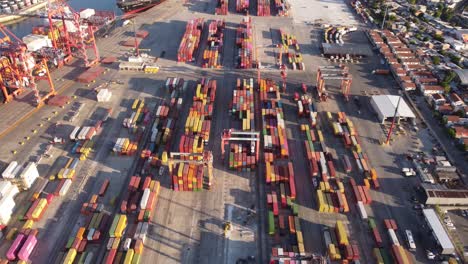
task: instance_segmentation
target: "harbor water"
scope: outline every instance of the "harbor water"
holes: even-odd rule
[[[92,8],[98,10],[103,10],[114,11],[116,15],[121,15],[122,11],[118,9],[117,5],[115,0],[71,0],[66,3],[76,11],[87,8]],[[26,19],[6,25],[7,28],[20,38],[26,35],[31,34],[33,26],[44,25],[45,19],[41,18],[26,18]],[[45,11],[44,9],[40,11]]]

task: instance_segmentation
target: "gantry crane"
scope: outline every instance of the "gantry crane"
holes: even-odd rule
[[[35,99],[36,106],[40,106],[50,97],[55,95],[56,93],[49,71],[46,60],[43,59],[36,61],[30,52],[28,52],[26,44],[17,37],[10,31],[2,25],[0,23],[0,32],[4,35],[0,41],[0,87],[4,96],[4,101],[9,102],[24,91],[28,89],[33,90]],[[36,81],[46,79],[49,90],[44,94],[42,96],[38,89]]]
[[[221,148],[222,154],[224,157],[225,149],[225,144],[230,141],[249,141],[253,144],[252,148],[252,152],[255,151],[256,162],[257,161],[258,163],[259,157],[260,133],[255,131],[237,131],[233,129],[225,129],[222,134],[221,139]]]
[[[54,1],[49,0],[48,5],[48,17],[50,32],[60,32],[58,36],[52,38],[52,43],[54,48],[63,50],[65,54],[64,62],[69,62],[74,57],[83,59],[85,63],[85,67],[93,66],[99,62],[99,51],[98,51],[94,34],[94,30],[91,22],[81,18],[79,13],[75,11],[67,4],[62,0],[52,2]],[[90,58],[88,55],[89,49],[93,56]],[[56,23],[56,20],[61,20],[62,23]]]
[[[187,163],[191,164],[202,165],[207,171],[208,179],[206,182],[206,188],[211,189],[212,180],[213,176],[213,155],[211,151],[205,151],[202,153],[190,153],[174,152],[170,152],[169,157],[167,163],[169,170],[170,175],[172,175],[173,168],[176,163]]]
[[[317,92],[319,97],[321,101],[326,101],[327,95],[325,88],[325,80],[341,80],[341,90],[344,96],[347,101],[349,100],[349,94],[350,88],[352,81],[352,76],[348,72],[348,68],[345,66],[325,66],[319,68],[317,72]]]

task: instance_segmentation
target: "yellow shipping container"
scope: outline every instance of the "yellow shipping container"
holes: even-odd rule
[[[125,264],[131,264],[134,254],[134,249],[129,249],[126,254],[125,256],[124,263]]]
[[[338,182],[338,187],[340,192],[343,193],[344,193],[344,186],[343,182]]]
[[[367,189],[370,189],[370,183],[368,179],[366,177],[364,180],[364,184]]]
[[[303,243],[303,236],[301,231],[297,230],[296,229],[296,234],[298,243]]]
[[[68,168],[71,164],[73,160],[72,158],[68,158],[68,160],[64,168]]]
[[[132,109],[131,107],[132,110],[136,109],[139,102],[139,99],[135,99],[132,105]]]
[[[37,206],[32,213],[32,218],[34,219],[38,219],[40,216],[42,212],[47,205],[47,200],[45,198],[41,198],[39,201]]]
[[[12,240],[15,235],[17,231],[17,228],[15,227],[11,229],[10,229],[6,236],[7,241],[8,240]]]
[[[33,225],[34,221],[32,220],[27,220],[23,226],[22,228],[25,229],[31,229]]]
[[[323,134],[322,134],[321,130],[317,130],[317,131],[319,142],[323,142],[324,140]]]
[[[115,237],[111,248],[113,249],[117,249],[119,246],[120,242],[120,238]]]
[[[325,190],[328,192],[330,192],[331,188],[330,187],[330,183],[329,182],[325,182]]]
[[[63,264],[73,264],[74,261],[76,257],[77,253],[76,249],[72,248],[70,248],[63,262]]]
[[[333,118],[331,112],[327,111],[326,114],[329,121],[331,121]]]
[[[305,248],[303,243],[298,243],[298,249],[300,254],[305,253]]]
[[[337,238],[338,240],[340,245],[349,245],[348,237],[343,223],[343,222],[339,220],[336,222]]]
[[[378,177],[377,173],[375,169],[376,168],[372,168],[370,172],[371,174],[371,178],[373,179],[377,179]]]
[[[118,222],[117,226],[116,226],[114,234],[116,235],[114,236],[118,238],[122,237],[123,232],[125,229],[127,225],[127,216],[125,215],[121,215]]]

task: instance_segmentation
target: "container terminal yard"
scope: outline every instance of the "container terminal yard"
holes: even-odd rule
[[[2,64],[2,89],[6,103],[0,106],[1,214],[0,260],[5,263],[301,263],[437,263],[429,253],[441,256],[464,256],[436,212],[439,208],[415,204],[414,200],[423,200],[420,190],[423,177],[406,177],[401,173],[411,174],[413,163],[420,166],[415,157],[434,148],[435,142],[428,129],[414,130],[424,123],[417,114],[391,128],[375,113],[372,96],[401,95],[396,81],[382,69],[382,60],[372,41],[373,28],[362,22],[345,1],[261,1],[223,0],[190,1],[169,0],[133,17],[118,17],[115,27],[103,37],[94,39],[92,19],[76,19],[71,23],[84,23],[88,26],[70,33],[70,54],[66,45],[48,43],[71,57],[69,63],[48,69],[46,60],[36,60],[34,79],[38,88],[20,87],[10,81],[34,76],[24,59],[9,68]],[[2,56],[25,57],[22,42],[4,29],[10,40],[2,43]],[[417,113],[403,96],[398,102],[402,109]],[[347,56],[334,45],[321,45],[332,40],[341,45]],[[58,8],[53,19],[63,15]],[[390,144],[384,144],[390,129]],[[332,31],[342,35],[329,37]]]

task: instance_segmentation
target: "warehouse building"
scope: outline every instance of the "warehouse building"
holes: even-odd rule
[[[455,248],[436,213],[434,209],[423,209],[424,217],[426,221],[432,232],[432,233],[440,248],[440,253],[446,255],[451,254],[455,252]]]
[[[399,96],[387,95],[378,95],[371,97],[371,105],[377,114],[379,120],[383,123],[388,119],[392,120],[395,115],[395,111],[397,106],[398,105],[398,111],[396,115],[397,117],[397,122],[403,119],[403,120],[414,119],[415,115],[407,104],[404,99]],[[401,99],[399,105],[398,102],[400,97]]]
[[[428,205],[451,206],[459,206],[464,207],[468,206],[468,190],[456,189],[448,189],[441,185],[435,185],[433,184],[429,185],[421,184],[424,189],[426,198],[425,204]],[[448,174],[447,173],[442,173],[443,176]]]

